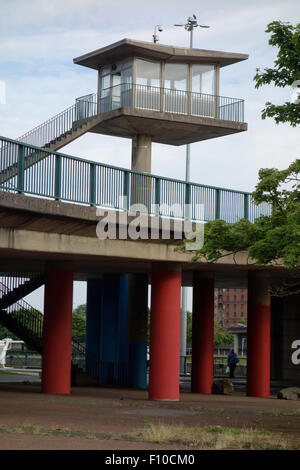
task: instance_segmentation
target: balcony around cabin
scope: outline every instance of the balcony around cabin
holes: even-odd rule
[[[124,107],[133,107],[146,110],[177,114],[211,118],[236,122],[244,122],[244,101],[239,99],[194,92],[185,91],[135,84],[120,84],[103,90],[103,92],[98,101],[97,94],[88,95],[76,99],[77,111],[77,119],[80,120],[100,114],[106,113]]]
[[[134,110],[139,112],[131,127],[135,127],[141,125],[138,118],[155,119],[161,121],[178,122],[182,125],[187,124],[200,125],[204,123],[209,126],[221,129],[221,134],[232,127],[232,132],[238,132],[247,128],[244,122],[244,99],[231,98],[218,95],[219,71],[217,65],[201,64],[167,63],[160,61],[152,61],[136,58],[127,58],[111,65],[107,65],[100,68],[99,74],[98,93],[84,96],[76,99],[76,116],[78,121],[97,115],[102,115],[108,122],[110,114],[117,110],[127,109],[129,118],[133,116]],[[169,124],[168,130],[171,141],[166,143],[178,145],[186,142],[173,142],[170,132],[173,124]],[[125,133],[125,137],[134,134],[129,126]],[[159,135],[153,135],[154,139],[159,143]],[[179,130],[178,126],[174,131],[174,139]],[[101,125],[95,132],[101,132]],[[185,136],[186,132],[183,125],[182,129]],[[202,140],[200,137],[190,141]],[[116,135],[112,128],[111,135]],[[111,114],[112,118],[116,118],[115,114]],[[151,126],[148,121],[149,128],[151,132]],[[225,133],[233,133],[229,131]]]

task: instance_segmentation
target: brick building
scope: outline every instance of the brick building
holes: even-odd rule
[[[233,324],[237,323],[241,321],[247,321],[247,289],[236,289],[216,288],[215,291],[215,316],[220,322],[223,326],[229,327]]]

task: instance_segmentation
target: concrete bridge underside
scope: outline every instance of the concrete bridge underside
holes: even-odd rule
[[[297,313],[290,315],[291,320],[287,327],[288,333],[284,333],[285,324],[277,299],[273,300],[274,311],[280,311],[273,322],[271,312],[270,285],[281,283],[292,276],[300,278],[300,273],[288,272],[282,267],[258,267],[250,264],[246,253],[221,258],[217,263],[191,262],[191,253],[184,253],[174,250],[182,241],[174,238],[175,226],[171,224],[171,240],[145,240],[101,240],[95,235],[98,220],[96,208],[2,192],[0,196],[0,255],[1,271],[7,273],[33,271],[45,274],[45,300],[43,346],[43,369],[42,390],[47,393],[70,393],[70,351],[72,315],[72,290],[73,280],[88,280],[87,319],[87,369],[92,373],[100,358],[119,352],[115,360],[120,362],[119,378],[124,374],[129,378],[129,386],[138,387],[145,386],[146,368],[146,340],[148,285],[151,284],[151,312],[149,398],[179,400],[180,291],[182,285],[193,286],[193,346],[192,391],[200,393],[211,393],[213,360],[214,287],[248,287],[248,394],[254,396],[269,396],[270,373],[288,378],[294,377],[297,366],[286,368],[283,364],[283,357],[288,356],[288,345],[293,335],[299,333],[300,321]],[[271,327],[277,331],[281,320],[281,339],[272,337]],[[283,308],[294,311],[299,303],[299,294],[292,306]],[[271,357],[281,364],[281,372],[271,364]],[[110,372],[103,369],[101,373],[106,377]],[[118,333],[114,330],[118,323]],[[60,358],[58,367],[57,354]]]

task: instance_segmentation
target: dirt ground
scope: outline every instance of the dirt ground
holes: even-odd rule
[[[247,397],[243,394],[237,392],[232,395],[201,395],[183,391],[178,402],[170,402],[148,401],[148,391],[125,389],[117,389],[94,387],[73,387],[70,395],[49,395],[40,393],[40,384],[8,384],[0,383],[0,450],[165,450],[176,450],[185,449],[184,445],[140,442],[137,438],[129,435],[152,423],[178,424],[188,426],[222,426],[226,427],[262,429],[295,437],[300,450],[300,402],[281,400],[274,396],[267,399]]]

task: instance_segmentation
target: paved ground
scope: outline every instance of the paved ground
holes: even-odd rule
[[[148,392],[139,390],[83,387],[73,387],[70,396],[40,394],[40,382],[32,383],[30,377],[18,376],[5,376],[0,373],[0,450],[130,450],[174,450],[187,449],[183,445],[140,442],[137,437],[131,434],[154,423],[178,424],[188,426],[227,426],[240,428],[247,427],[272,431],[295,437],[300,446],[300,401],[278,400],[275,395],[268,399],[246,397],[243,391],[244,383],[237,380],[235,393],[231,395],[202,395],[189,393],[189,378],[182,378],[182,391],[179,402],[157,402],[148,400]]]

